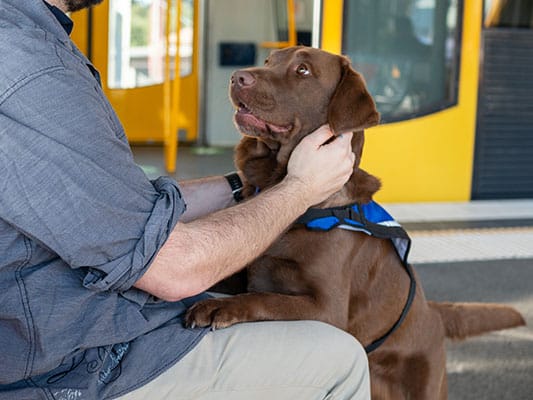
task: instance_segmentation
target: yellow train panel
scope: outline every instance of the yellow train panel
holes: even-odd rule
[[[391,202],[438,201],[462,201],[469,200],[471,196],[471,188],[478,86],[480,44],[482,13],[482,0],[466,0],[463,9],[459,87],[457,105],[432,114],[400,122],[381,125],[367,130],[365,150],[363,156],[362,167],[382,180],[383,187],[376,197],[381,201]],[[322,46],[325,50],[337,53],[341,52],[342,36],[342,0],[324,0]]]

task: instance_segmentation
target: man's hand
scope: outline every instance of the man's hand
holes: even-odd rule
[[[351,145],[352,133],[341,134],[329,142],[334,136],[326,124],[304,138],[293,151],[288,164],[287,180],[301,183],[304,191],[308,193],[308,198],[310,202],[310,206],[321,202],[342,188],[353,172],[355,157]]]

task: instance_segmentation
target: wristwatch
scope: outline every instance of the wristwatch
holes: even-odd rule
[[[243,198],[242,194],[243,184],[237,172],[232,172],[225,175],[224,176],[228,182],[232,191],[233,197],[236,202],[240,202]]]

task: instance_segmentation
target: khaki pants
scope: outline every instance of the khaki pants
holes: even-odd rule
[[[367,357],[361,345],[350,335],[329,325],[313,321],[261,322],[238,324],[232,327],[208,333],[196,347],[174,366],[146,385],[120,398],[122,400],[189,400],[193,399],[210,400],[312,400],[316,399],[341,400],[370,400],[370,393]]]

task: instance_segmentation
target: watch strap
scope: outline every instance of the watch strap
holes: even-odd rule
[[[243,198],[242,194],[243,184],[241,179],[237,172],[232,172],[225,175],[224,176],[228,182],[230,186],[233,196],[233,197],[236,202],[240,202]]]

